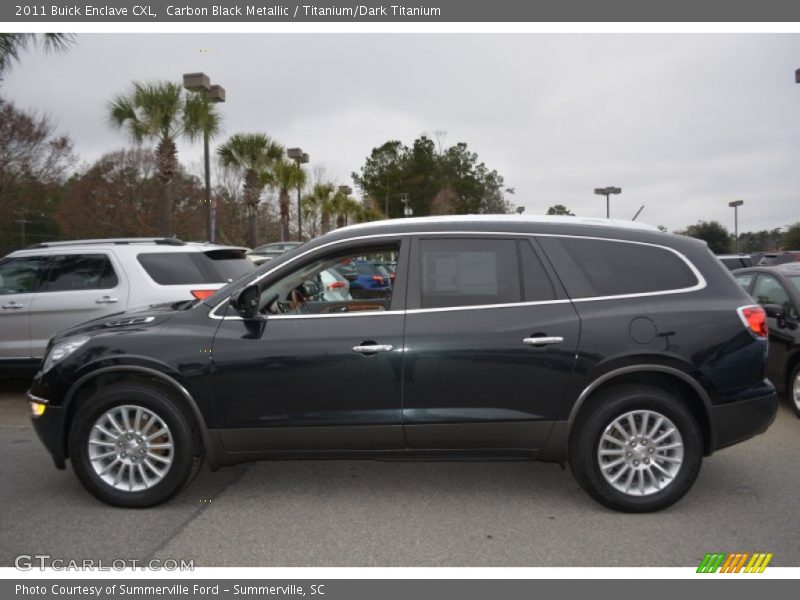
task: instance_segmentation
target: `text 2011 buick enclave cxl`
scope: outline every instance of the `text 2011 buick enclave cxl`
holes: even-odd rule
[[[527,458],[568,463],[583,489],[604,505],[624,511],[654,511],[674,503],[690,489],[705,455],[764,431],[776,416],[776,393],[764,376],[767,336],[765,316],[701,242],[631,224],[573,218],[531,219],[514,216],[408,219],[353,226],[324,235],[265,264],[202,301],[161,306],[104,317],[59,334],[53,340],[29,393],[35,428],[60,469],[69,457],[80,481],[98,498],[119,506],[150,506],[166,501],[191,481],[205,458],[212,468],[241,461],[275,458]],[[367,298],[327,298],[319,274],[363,262],[397,262],[395,281],[382,294]]]

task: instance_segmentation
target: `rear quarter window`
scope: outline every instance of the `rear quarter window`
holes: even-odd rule
[[[226,283],[255,268],[252,262],[246,258],[243,250],[233,249],[218,249],[204,252],[166,252],[140,253],[136,258],[148,275],[159,285],[185,285]]]
[[[541,237],[540,241],[557,270],[570,296],[574,298],[597,297],[666,292],[690,288],[698,284],[698,279],[686,262],[677,254],[666,248],[645,244],[589,238]]]

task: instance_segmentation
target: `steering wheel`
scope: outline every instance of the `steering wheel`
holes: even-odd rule
[[[290,302],[290,310],[294,311],[298,313],[307,313],[308,309],[306,305],[306,302],[300,287],[299,287],[292,290],[289,295],[288,299]]]

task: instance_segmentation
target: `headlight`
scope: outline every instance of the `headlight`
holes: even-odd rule
[[[46,356],[42,370],[42,372],[48,372],[54,365],[73,353],[90,340],[90,336],[82,336],[69,339],[54,346]]]

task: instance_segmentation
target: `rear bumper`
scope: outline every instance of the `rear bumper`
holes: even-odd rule
[[[777,411],[777,396],[774,389],[769,393],[752,398],[744,399],[712,407],[710,416],[715,434],[714,451],[743,441],[766,431],[775,419]]]

